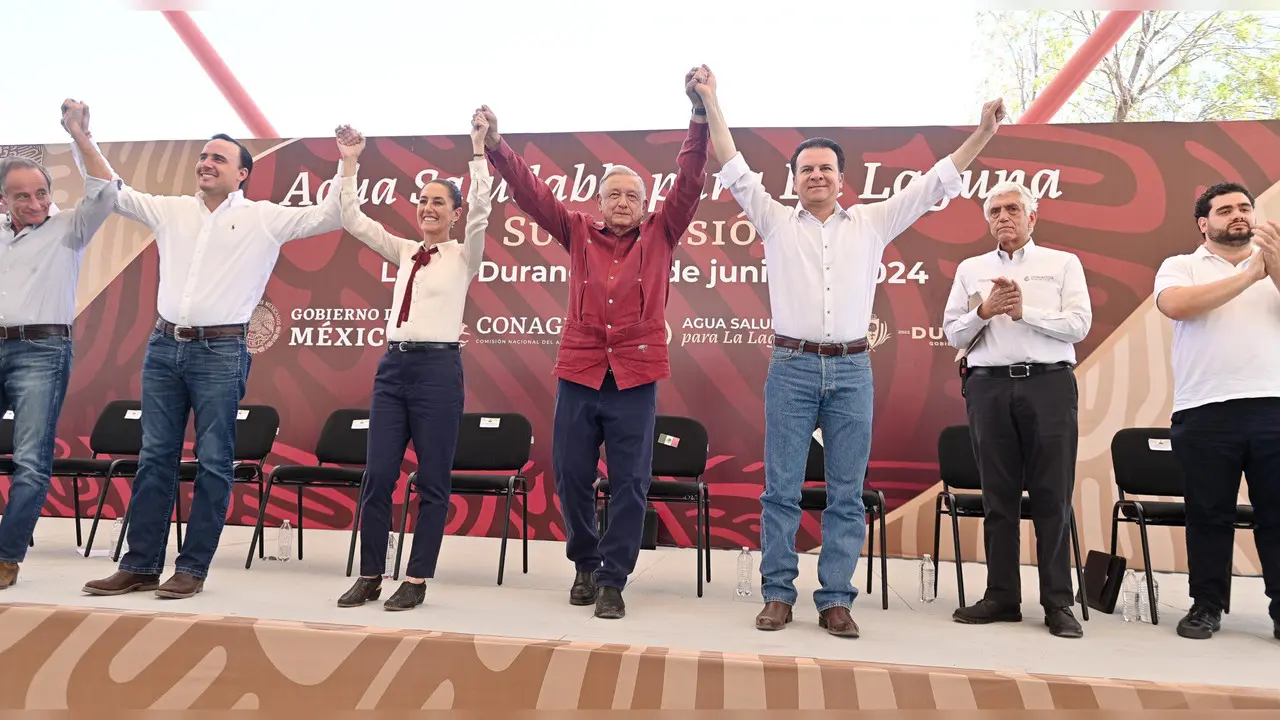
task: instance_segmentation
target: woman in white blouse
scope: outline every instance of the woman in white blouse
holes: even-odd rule
[[[460,187],[447,180],[432,180],[420,190],[415,216],[422,240],[412,241],[395,236],[361,212],[356,175],[357,161],[366,139],[347,125],[336,130],[342,157],[341,213],[344,229],[398,267],[391,315],[386,329],[387,351],[379,363],[372,394],[366,476],[362,501],[360,578],[338,601],[339,607],[356,607],[380,597],[391,524],[392,496],[408,444],[412,439],[418,463],[417,490],[420,502],[405,581],[383,606],[389,610],[409,610],[425,600],[425,579],[434,575],[449,505],[451,468],[464,402],[463,375],[459,341],[467,290],[480,267],[491,202],[492,180],[484,154],[483,139],[489,126],[481,113],[472,118],[470,180],[464,243],[450,239],[450,230],[463,214]]]

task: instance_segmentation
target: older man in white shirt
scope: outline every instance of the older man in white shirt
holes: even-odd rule
[[[1190,639],[1209,639],[1221,626],[1221,615],[1229,600],[1238,494],[1242,475],[1246,478],[1254,516],[1254,536],[1276,638],[1280,640],[1280,225],[1256,223],[1253,194],[1237,183],[1221,183],[1206,189],[1196,201],[1194,212],[1203,241],[1194,252],[1166,258],[1157,273],[1154,290],[1157,309],[1173,320],[1172,362],[1174,393],[1170,432],[1172,450],[1185,472],[1186,533],[1191,609],[1177,625],[1177,634]]]
[[[198,193],[187,196],[156,196],[122,186],[114,210],[153,231],[159,254],[158,319],[148,341],[142,372],[142,410],[143,444],[129,508],[128,551],[120,562],[118,573],[86,584],[83,591],[99,596],[153,590],[162,598],[187,598],[201,591],[218,545],[230,499],[238,404],[244,395],[251,360],[246,345],[247,325],[266,285],[284,243],[341,229],[339,174],[323,202],[306,208],[286,208],[271,202],[247,200],[243,191],[254,161],[246,147],[226,135],[217,135],[205,145],[194,168]],[[198,467],[188,525],[174,573],[163,585],[159,584],[176,493],[177,473],[187,421],[193,413]],[[86,155],[102,156],[95,144],[83,153],[73,148],[79,164]]]
[[[1019,552],[1022,492],[1028,490],[1036,541],[1041,603],[1050,632],[1059,637],[1082,638],[1082,628],[1069,609],[1073,603],[1069,539],[1078,437],[1075,343],[1082,341],[1090,329],[1093,313],[1081,263],[1075,255],[1035,244],[1032,237],[1037,217],[1037,200],[1021,182],[1002,182],[991,189],[982,208],[998,247],[959,264],[944,314],[944,333],[952,346],[962,349],[967,367],[963,369],[968,419],[982,486],[987,574],[986,595],[977,604],[957,609],[952,618],[966,624],[1022,621]]]
[[[792,620],[798,562],[794,544],[801,517],[799,502],[811,434],[820,426],[824,437],[828,505],[822,517],[824,539],[818,565],[820,589],[813,593],[821,627],[836,636],[857,637],[860,632],[849,611],[857,593],[851,581],[865,536],[865,509],[861,497],[871,445],[873,385],[867,342],[877,272],[885,247],[940,200],[960,194],[961,174],[993,136],[1005,113],[1001,100],[983,106],[981,125],[959,148],[885,202],[841,208],[836,199],[844,183],[844,153],[838,144],[826,138],[810,138],[798,146],[790,162],[800,203],[791,207],[774,200],[737,150],[717,101],[715,77],[707,70],[707,82],[695,86],[706,107],[714,151],[723,164],[719,176],[763,238],[775,338],[765,389],[765,489],[761,497],[762,591],[764,606],[755,619],[757,630],[781,630]]]
[[[16,156],[0,159],[0,195],[9,214],[0,217],[0,413],[14,412],[12,485],[0,527],[0,590],[11,586],[16,580],[49,489],[57,426],[67,389],[72,361],[72,328],[76,312],[76,290],[83,251],[110,214],[119,191],[104,163],[91,163],[87,169],[84,197],[73,210],[59,212],[52,202],[52,179],[49,172],[34,160]],[[82,104],[68,100],[64,123],[77,145],[86,146],[89,141],[83,127],[88,110]]]

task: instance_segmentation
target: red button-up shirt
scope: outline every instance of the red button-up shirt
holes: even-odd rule
[[[558,378],[599,389],[610,367],[621,390],[670,377],[665,315],[673,252],[695,215],[706,179],[706,164],[709,134],[707,123],[692,121],[677,158],[678,171],[670,193],[660,208],[646,217],[637,228],[619,237],[589,214],[567,209],[506,142],[486,153],[499,175],[506,180],[515,203],[564,247],[570,255],[569,304],[554,372]]]

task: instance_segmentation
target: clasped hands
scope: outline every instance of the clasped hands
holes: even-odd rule
[[[1002,276],[993,280],[993,289],[991,293],[978,308],[978,316],[984,320],[989,320],[998,315],[1004,314],[1016,321],[1022,319],[1023,307],[1023,302],[1020,288],[1016,282]]]
[[[1262,262],[1251,263],[1250,269],[1255,273],[1255,280],[1264,277],[1269,274],[1280,286],[1280,224],[1273,221],[1257,224],[1253,229],[1253,242],[1259,249],[1256,259]]]

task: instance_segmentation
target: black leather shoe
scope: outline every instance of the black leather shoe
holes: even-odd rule
[[[375,601],[380,597],[381,589],[381,578],[369,578],[359,577],[348,591],[337,600],[337,607],[348,608],[361,606],[367,602]]]
[[[598,591],[591,572],[577,572],[570,593],[570,604],[576,606],[587,606],[596,602]]]
[[[406,581],[402,583],[400,587],[384,604],[384,608],[389,611],[402,611],[409,610],[423,603],[425,599],[425,583],[411,583]]]
[[[620,589],[606,586],[600,588],[595,602],[595,617],[603,619],[622,619],[625,615],[625,606]]]
[[[1083,631],[1081,626],[1074,616],[1070,608],[1060,608],[1046,609],[1045,625],[1049,628],[1051,634],[1057,637],[1070,638],[1083,638]]]
[[[973,605],[959,608],[953,614],[953,621],[964,624],[987,624],[999,622],[1021,622],[1022,618],[1019,606],[1000,604],[985,598]]]
[[[1177,626],[1177,634],[1182,637],[1190,639],[1208,639],[1221,628],[1221,610],[1212,609],[1207,606],[1195,603],[1189,612],[1179,622]]]

